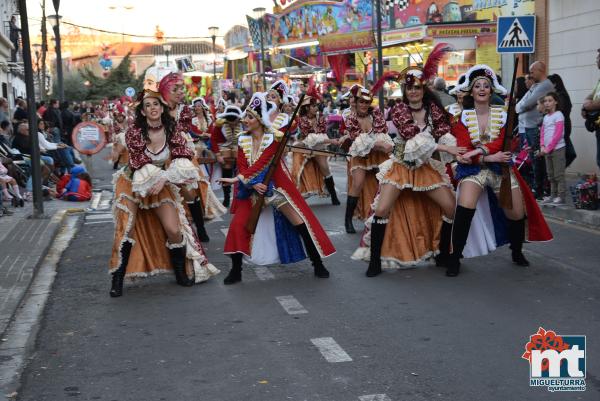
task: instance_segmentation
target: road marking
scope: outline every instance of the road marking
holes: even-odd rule
[[[348,362],[352,361],[352,359],[335,341],[332,337],[326,337],[320,338],[311,339],[311,342],[315,345],[326,360],[331,363]]]
[[[255,267],[254,266],[254,271],[259,280],[263,280],[262,281],[275,279],[275,277],[272,272],[267,269],[266,267],[259,266]]]
[[[372,394],[374,395],[369,395],[359,396],[359,400],[362,401],[391,401],[391,399],[385,394]]]
[[[290,295],[285,296],[277,296],[276,299],[281,305],[287,313],[291,315],[302,314],[309,313],[299,302],[296,298]]]
[[[85,219],[88,220],[101,220],[108,219],[112,220],[113,218],[113,217],[112,213],[102,213],[104,214],[99,214],[87,215]]]
[[[97,209],[99,203],[102,195],[102,192],[95,192],[93,195],[93,196],[90,208],[93,209]]]
[[[103,221],[99,221],[87,222],[83,224],[86,225],[103,224],[111,223],[109,224],[111,224],[115,223],[111,220],[101,220]]]
[[[221,228],[220,231],[224,234],[222,235],[227,236],[228,232],[228,228]]]

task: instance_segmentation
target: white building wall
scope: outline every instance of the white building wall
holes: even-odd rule
[[[597,51],[600,46],[600,0],[579,0],[575,1],[559,0],[548,0],[549,38],[549,72],[559,74],[562,78],[569,93],[573,104],[573,109],[571,115],[573,126],[572,139],[578,156],[569,169],[573,173],[599,172],[596,162],[596,139],[594,134],[588,132],[584,126],[584,121],[580,113],[582,103],[600,78],[600,71],[595,62]]]

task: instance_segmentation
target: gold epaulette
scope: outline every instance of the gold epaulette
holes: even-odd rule
[[[226,121],[225,119],[220,118],[215,121],[215,125],[218,127],[220,127],[224,125]]]

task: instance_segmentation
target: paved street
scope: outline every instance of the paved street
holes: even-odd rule
[[[525,246],[532,266],[526,269],[512,265],[507,248],[485,258],[467,260],[462,274],[456,279],[445,278],[443,270],[434,266],[387,273],[372,279],[364,278],[365,264],[349,259],[360,236],[343,233],[343,206],[329,206],[327,199],[313,199],[311,203],[339,251],[325,262],[332,273],[330,280],[314,279],[309,262],[283,267],[254,268],[245,266],[242,284],[225,287],[222,282],[230,261],[221,253],[228,219],[207,224],[212,239],[206,248],[210,259],[223,273],[204,284],[188,288],[178,287],[170,275],[138,281],[126,286],[123,298],[108,298],[109,280],[106,268],[111,247],[112,225],[105,211],[86,214],[77,235],[59,262],[57,278],[47,306],[36,347],[17,398],[24,401],[89,400],[210,400],[227,401],[252,400],[362,401],[369,400],[598,400],[600,388],[597,336],[600,331],[598,262],[600,233],[553,223],[555,242]],[[521,357],[525,344],[540,326],[565,334],[588,335],[587,391],[583,393],[550,393],[544,388],[529,388],[529,363]],[[335,168],[338,189],[345,188],[342,164]],[[109,183],[107,170],[100,185]]]

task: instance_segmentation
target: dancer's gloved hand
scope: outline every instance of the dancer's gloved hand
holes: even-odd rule
[[[257,192],[262,195],[266,192],[267,188],[268,187],[264,184],[262,183],[258,183],[253,185],[253,189]]]

